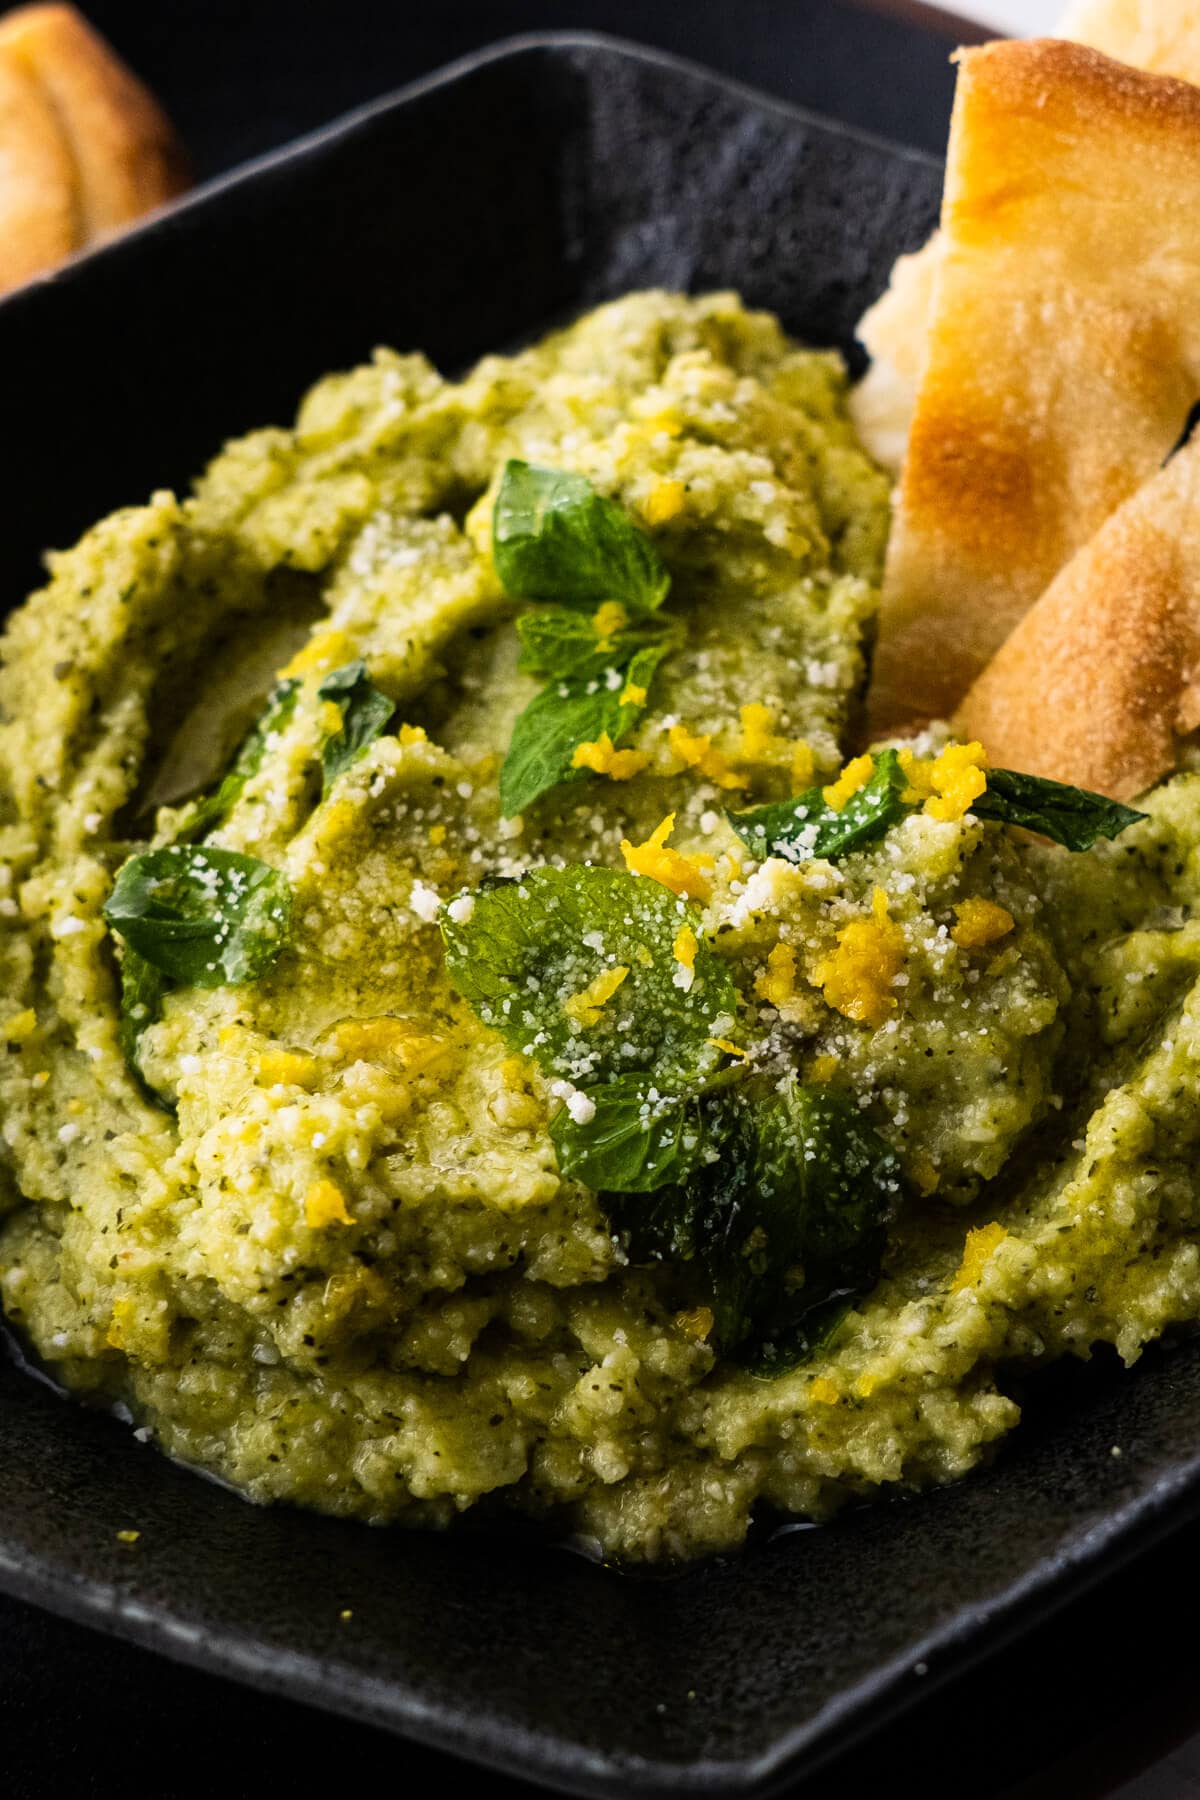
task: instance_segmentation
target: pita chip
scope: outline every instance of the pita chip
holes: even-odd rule
[[[1137,797],[1176,766],[1180,742],[1200,726],[1200,436],[1195,438],[1108,519],[1093,539],[1068,564],[1018,626],[965,698],[955,724],[967,737],[981,739],[994,763],[1090,788],[1121,800]]]
[[[862,318],[857,333],[872,358],[871,365],[851,395],[851,408],[861,441],[881,466],[898,475],[903,459],[922,371],[941,236],[936,232],[921,250],[898,259],[887,290]],[[1149,72],[1170,75],[1200,86],[1200,0],[1081,0],[1067,11],[1055,36],[1080,42],[1116,59]]]
[[[924,717],[949,716],[1002,641],[1071,556],[1166,459],[1200,388],[1200,89],[1169,78],[1142,74],[1072,43],[1047,41],[996,43],[962,53],[928,348],[900,490],[885,579],[868,723],[876,734]]]

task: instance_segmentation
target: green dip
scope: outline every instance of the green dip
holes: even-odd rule
[[[183,502],[167,492],[98,524],[9,623],[0,675],[0,1291],[6,1316],[66,1387],[128,1411],[167,1453],[220,1475],[257,1501],[286,1500],[369,1521],[441,1525],[485,1499],[548,1516],[620,1558],[690,1557],[739,1544],[758,1505],[821,1518],[849,1496],[957,1478],[1019,1419],[1012,1382],[1035,1363],[1109,1342],[1130,1362],[1148,1340],[1200,1313],[1196,1170],[1200,1039],[1200,777],[1178,776],[1117,839],[1076,855],[977,816],[959,777],[979,765],[934,731],[911,747],[913,790],[888,830],[838,855],[757,854],[728,816],[823,785],[839,812],[880,762],[839,774],[861,687],[887,528],[888,482],[854,444],[839,359],[801,349],[733,297],[641,293],[451,384],[419,357],[388,353],[312,389],[295,424],[230,443]],[[583,478],[622,545],[663,578],[643,613],[577,606],[578,631],[658,643],[644,682],[620,657],[577,687],[531,668],[523,620],[553,599],[505,586],[491,536],[511,459]],[[638,1160],[663,1109],[680,1108],[674,1150],[704,1189],[569,1178],[616,1083],[662,1079],[620,1154]],[[589,719],[608,693],[622,729],[570,737],[560,777],[519,809],[501,806],[500,773],[531,701],[557,730],[570,690]],[[773,1143],[803,1204],[804,1239],[758,1217],[755,1132],[783,1095],[809,1109],[799,1134]],[[188,904],[228,908],[211,938],[142,912],[146,869],[201,873]],[[270,901],[246,936],[247,870]],[[543,975],[513,974],[510,927]],[[799,1336],[779,1324],[820,1289]]]

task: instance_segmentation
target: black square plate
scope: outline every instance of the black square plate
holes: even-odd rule
[[[65,1405],[10,1364],[0,1362],[0,1584],[18,1595],[186,1660],[585,1794],[750,1794],[802,1772],[1197,1509],[1200,1492],[1200,1346],[1146,1358],[1132,1375],[1058,1376],[1040,1391],[1035,1415],[991,1469],[947,1492],[870,1507],[822,1530],[789,1532],[738,1557],[663,1579],[623,1577],[519,1535],[378,1533],[282,1509],[261,1512],[141,1448],[118,1422]],[[941,175],[935,163],[807,117],[676,62],[599,39],[552,37],[503,45],[209,189],[162,218],[0,306],[7,474],[2,597],[13,602],[35,581],[41,547],[67,542],[105,510],[191,476],[226,436],[290,414],[307,383],[384,343],[425,349],[446,369],[636,286],[735,287],[806,340],[854,353],[853,325],[900,252],[921,242],[936,214]],[[142,1532],[135,1549],[115,1539],[126,1526]]]

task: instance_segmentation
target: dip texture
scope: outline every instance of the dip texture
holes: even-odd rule
[[[851,1494],[955,1479],[1019,1418],[1011,1372],[1106,1341],[1131,1361],[1147,1340],[1200,1311],[1196,1215],[1200,777],[1178,776],[1119,839],[1074,856],[975,815],[983,760],[929,732],[905,752],[912,789],[887,833],[837,856],[758,853],[728,817],[820,785],[838,815],[880,765],[842,762],[862,684],[887,528],[888,483],[853,442],[839,360],[802,349],[734,299],[644,293],[604,308],[519,356],[487,359],[460,383],[393,352],[312,389],[295,424],[230,443],[183,502],[168,493],[110,517],[50,563],[51,582],[10,620],[0,674],[1,1296],[6,1316],[66,1387],[127,1410],[166,1452],[219,1474],[257,1501],[286,1500],[368,1520],[440,1525],[483,1500],[553,1517],[621,1558],[688,1557],[741,1542],[756,1504],[822,1517]],[[869,1131],[890,1174],[883,1256],[791,1357],[728,1353],[698,1266],[638,1251],[637,1193],[606,1196],[563,1174],[558,1120],[586,1132],[596,1113],[588,1082],[602,1063],[652,1073],[643,1016],[658,982],[657,1044],[699,1019],[704,1079],[770,1098],[798,1082]],[[501,804],[500,773],[523,708],[566,692],[529,669],[526,613],[498,575],[492,523],[509,459],[581,477],[620,509],[670,578],[652,628],[667,634],[646,682],[596,666],[631,714],[620,733],[581,736],[559,782],[516,811]],[[135,915],[112,931],[116,871],[152,846],[183,859],[202,843],[211,869],[269,865],[291,896],[252,980],[197,963],[195,976],[135,987]],[[619,904],[610,928],[574,927],[561,992],[533,994],[561,1026],[558,1074],[468,979],[496,893],[547,943],[569,915],[543,866]],[[632,627],[620,605],[592,621],[604,645]],[[813,1279],[799,1266],[780,1272],[782,1293]]]

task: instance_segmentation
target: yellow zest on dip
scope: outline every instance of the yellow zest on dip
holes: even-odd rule
[[[598,740],[579,744],[573,753],[571,766],[575,769],[585,769],[615,781],[630,780],[646,768],[650,760],[648,754],[631,749],[616,749],[608,733],[604,731]]]
[[[655,880],[680,895],[702,901],[707,900],[712,894],[711,873],[715,860],[704,853],[688,856],[668,847],[666,841],[673,832],[676,814],[672,813],[666,816],[642,844],[636,845],[623,838],[620,848],[626,868],[632,873]]]
[[[896,1011],[898,1003],[893,984],[903,965],[906,951],[903,932],[889,917],[887,893],[877,886],[873,892],[871,918],[853,920],[838,932],[836,949],[818,962],[813,972],[814,984],[822,989],[826,1003],[848,1018],[878,1028]]]

